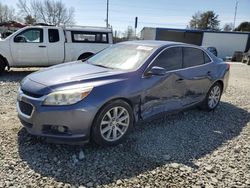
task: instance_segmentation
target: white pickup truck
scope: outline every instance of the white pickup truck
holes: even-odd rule
[[[8,70],[11,67],[26,67],[49,66],[65,62],[73,61],[78,60],[85,59],[102,50],[108,47],[113,43],[112,30],[107,28],[78,27],[74,28],[65,28],[50,26],[28,26],[17,31],[5,39],[0,41],[0,73],[4,71],[7,66]]]

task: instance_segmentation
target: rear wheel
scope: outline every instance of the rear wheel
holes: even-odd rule
[[[222,91],[222,85],[220,83],[216,82],[210,89],[207,94],[205,99],[201,107],[205,110],[208,111],[214,110],[219,104],[220,102]]]
[[[132,109],[129,104],[122,100],[117,100],[110,103],[109,103],[103,107],[99,113],[97,115],[93,125],[92,134],[92,139],[99,145],[107,146],[111,146],[116,145],[122,142],[126,136],[133,124],[133,116]]]

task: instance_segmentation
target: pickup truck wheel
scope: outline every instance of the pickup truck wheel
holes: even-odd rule
[[[6,65],[5,61],[1,58],[0,59],[0,75],[3,71],[4,72]]]

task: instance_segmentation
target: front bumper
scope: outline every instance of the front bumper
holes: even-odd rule
[[[43,96],[39,98],[36,98],[26,95],[19,89],[17,100],[17,108],[18,116],[21,122],[28,132],[33,135],[40,136],[48,137],[58,139],[73,141],[79,141],[88,140],[89,138],[92,123],[97,110],[97,108],[93,106],[87,104],[86,102],[82,101],[76,104],[67,106],[43,106],[42,103],[46,96]],[[27,110],[23,110],[22,107],[20,109],[20,101],[21,101],[27,104],[32,108],[27,115]],[[59,126],[61,128],[60,131],[58,131]]]

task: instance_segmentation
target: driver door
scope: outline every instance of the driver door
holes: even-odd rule
[[[165,69],[165,73],[162,75],[152,75],[148,77],[144,77],[142,84],[145,84],[144,88],[147,88],[142,96],[142,101],[141,110],[142,118],[145,119],[151,116],[162,113],[175,110],[181,109],[183,106],[183,98],[185,94],[185,88],[184,79],[182,75],[183,70],[182,69],[182,47],[172,47],[161,52],[151,65],[148,70],[155,66],[160,67]]]
[[[47,53],[46,42],[44,39],[44,29],[40,28],[30,28],[21,32],[14,36],[10,43],[11,51],[12,56],[14,64],[17,66],[48,66],[48,58]]]

